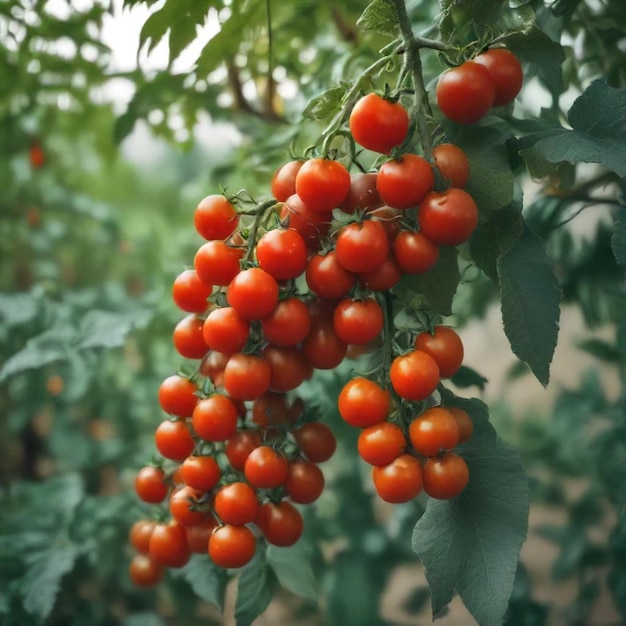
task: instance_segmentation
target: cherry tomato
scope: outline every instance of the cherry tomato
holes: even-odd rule
[[[310,314],[306,305],[303,301],[296,297],[290,297],[280,301],[271,314],[261,321],[262,328],[265,339],[269,342],[277,346],[292,346],[301,342],[306,336],[310,330],[311,324]]]
[[[305,162],[297,173],[295,183],[297,194],[309,208],[314,211],[328,212],[339,206],[346,199],[351,183],[350,174],[340,162],[328,159],[314,158]]]
[[[358,274],[359,284],[364,288],[373,291],[386,291],[390,289],[398,283],[402,277],[402,271],[398,265],[391,251],[378,269],[372,272]]]
[[[331,458],[335,451],[337,446],[337,442],[332,430],[325,424],[321,422],[309,422],[304,424],[294,431],[294,436],[301,451],[309,460],[315,463],[323,462]]]
[[[253,522],[256,516],[258,507],[258,501],[255,489],[249,485],[243,482],[234,482],[223,486],[217,492],[214,502],[215,513],[222,522],[239,526]]]
[[[221,477],[221,470],[215,458],[211,456],[190,456],[185,459],[181,465],[180,470],[181,477],[185,484],[191,488],[201,492],[210,492],[219,481]]]
[[[434,187],[435,181],[431,165],[423,158],[414,154],[404,154],[402,157],[385,162],[379,170],[377,180],[377,189],[383,202],[390,207],[397,209],[407,209],[418,205],[425,195]]]
[[[431,192],[424,199],[418,208],[418,220],[422,233],[436,244],[442,246],[456,246],[468,240],[476,228],[478,221],[478,209],[472,197],[465,190],[450,188],[442,192]]]
[[[351,380],[342,388],[338,400],[338,409],[341,416],[348,424],[361,428],[372,426],[386,419],[390,406],[390,392],[374,382],[363,377],[356,377]]]
[[[228,303],[243,318],[247,320],[260,320],[270,315],[278,303],[279,287],[275,278],[264,270],[256,266],[242,271],[234,277],[227,289],[226,295]]]
[[[288,461],[283,453],[269,446],[264,445],[253,450],[249,455],[245,464],[244,471],[246,478],[251,485],[257,488],[274,488],[284,484],[288,473]]]
[[[289,464],[288,474],[284,484],[285,490],[290,499],[294,502],[301,504],[309,504],[317,500],[320,496],[323,490],[325,482],[323,473],[315,463],[305,460],[295,460]]]
[[[194,215],[194,224],[197,231],[202,237],[208,240],[223,240],[229,237],[236,229],[239,223],[239,217],[233,205],[228,199],[221,195],[214,194],[206,197],[200,201],[195,210]]]
[[[445,116],[452,121],[463,124],[470,124],[479,121],[489,110],[494,104],[496,91],[494,78],[487,68],[475,62],[468,61],[459,66],[445,71],[439,78],[436,89],[437,104]]]
[[[390,378],[392,386],[398,395],[407,400],[417,401],[426,399],[435,391],[440,380],[439,369],[435,360],[428,354],[422,351],[416,350],[397,357],[392,362],[390,370]]]
[[[370,211],[382,206],[383,203],[376,189],[377,173],[360,173],[352,176],[349,192],[339,208],[346,213],[352,214],[357,210]]]
[[[393,242],[393,253],[395,260],[402,272],[409,274],[423,274],[430,270],[437,262],[440,253],[438,245],[434,243],[420,231],[416,232],[410,231],[400,231]]]
[[[149,554],[149,539],[156,525],[156,522],[152,520],[140,520],[135,522],[131,528],[129,535],[129,541],[132,547],[138,552],[144,554]]]
[[[237,408],[232,399],[220,394],[215,394],[206,398],[199,400],[193,412],[192,419],[192,425],[197,436],[206,441],[212,442],[225,441],[234,435],[237,429],[237,423],[239,415]]]
[[[335,310],[333,321],[335,331],[340,340],[347,344],[356,345],[366,345],[382,332],[384,324],[384,318],[381,306],[374,298],[367,298],[362,300],[352,299],[345,299],[340,301]]]
[[[183,526],[192,526],[199,523],[203,520],[205,513],[201,510],[194,508],[194,502],[198,501],[202,494],[196,490],[188,486],[184,486],[172,492],[169,502],[169,508],[173,519]]]
[[[462,342],[457,333],[450,327],[438,325],[434,327],[433,333],[426,331],[418,334],[415,341],[415,348],[423,351],[427,353],[436,361],[440,371],[440,378],[449,378],[455,375],[461,366],[464,355],[464,350]]]
[[[272,425],[289,423],[289,410],[287,397],[285,393],[270,390],[254,401],[252,407],[252,421],[260,427],[266,429]]]
[[[409,437],[413,448],[423,456],[432,457],[439,455],[443,451],[454,448],[459,443],[459,431],[457,423],[453,415],[444,408],[434,407],[425,411],[411,422],[409,426]]]
[[[311,366],[317,369],[333,369],[338,366],[342,362],[346,355],[348,347],[346,343],[340,340],[335,331],[332,319],[320,317],[312,319],[311,330],[303,342],[302,349],[305,358]]]
[[[163,577],[163,567],[156,561],[147,554],[138,554],[133,557],[129,566],[129,576],[134,585],[141,587],[150,587],[155,585],[160,582]]]
[[[237,353],[230,358],[224,370],[223,385],[228,394],[233,398],[239,400],[253,400],[259,397],[269,388],[272,372],[270,364],[266,359],[260,356]]]
[[[169,490],[168,485],[164,482],[165,478],[165,473],[160,467],[147,466],[140,469],[137,474],[134,482],[135,490],[138,496],[142,501],[150,503],[161,503],[166,497]]]
[[[410,501],[422,491],[422,469],[417,459],[408,454],[401,454],[386,466],[373,466],[372,471],[372,479],[377,493],[384,501],[392,503],[401,503]]]
[[[268,502],[260,506],[256,518],[255,523],[262,532],[268,543],[281,547],[287,547],[295,544],[302,535],[304,524],[301,513],[289,502],[284,500],[277,504],[272,502]]]
[[[205,320],[202,328],[203,340],[211,349],[224,354],[234,354],[241,351],[245,346],[248,340],[250,332],[250,324],[248,320],[243,318],[233,307],[220,307],[212,311]]]
[[[208,285],[212,285],[227,286],[240,271],[240,262],[244,254],[242,249],[228,245],[222,241],[216,240],[205,242],[198,250],[194,258],[194,264],[195,270],[202,281]]]
[[[306,281],[311,291],[319,297],[331,300],[340,298],[346,295],[354,285],[356,281],[356,277],[354,273],[345,269],[339,262],[335,251],[331,251],[324,255],[319,254],[312,257],[309,261],[306,270]]]
[[[278,281],[296,278],[302,274],[306,268],[308,256],[306,241],[298,231],[292,228],[284,229],[277,228],[266,232],[258,241],[256,247],[256,254],[260,267],[272,276]]]
[[[474,428],[473,420],[466,411],[457,407],[452,407],[448,406],[447,409],[453,416],[456,420],[459,431],[459,439],[458,444],[461,444],[470,439]]]
[[[465,488],[469,481],[469,471],[466,463],[461,457],[453,453],[449,452],[442,456],[428,459],[423,469],[423,473],[424,491],[430,496],[437,499],[449,499],[458,496]]]
[[[200,364],[200,373],[204,376],[208,377],[215,386],[219,387],[223,386],[223,375],[224,369],[231,355],[227,355],[213,350],[210,350]]]
[[[433,156],[435,164],[444,178],[449,181],[452,187],[460,188],[464,187],[468,180],[470,171],[469,162],[465,153],[462,149],[453,144],[446,143],[436,146],[433,150]]]
[[[201,280],[195,270],[188,269],[184,271],[176,277],[173,284],[172,291],[172,298],[177,307],[186,312],[193,313],[201,313],[205,311],[208,305],[207,298],[212,294],[212,283]]]
[[[212,560],[217,566],[228,569],[233,569],[242,567],[252,560],[256,549],[256,540],[250,529],[245,526],[238,526],[227,524],[216,529],[209,539],[208,550],[209,555]]]
[[[245,463],[250,453],[256,448],[262,445],[261,437],[258,432],[250,430],[240,430],[227,441],[225,449],[225,453],[232,468],[238,471],[244,471]]]
[[[205,515],[203,519],[198,523],[192,526],[185,527],[185,533],[187,542],[190,552],[206,555],[208,550],[208,543],[211,535],[218,525],[217,521],[211,513]]]
[[[508,104],[513,101],[520,91],[523,83],[523,70],[517,58],[513,53],[506,49],[500,48],[492,48],[477,56],[473,61],[487,68],[493,77],[495,85],[495,97],[493,106],[503,106]]]
[[[295,182],[296,176],[305,161],[295,160],[286,163],[277,169],[273,176],[271,186],[272,194],[277,201],[282,202],[286,201],[290,196],[296,193]]]
[[[186,539],[186,534],[183,526],[176,522],[172,522],[168,524],[163,523],[156,525],[151,535],[149,543],[149,556],[158,563],[166,567],[177,568],[184,566],[189,560],[190,556],[190,551]]]
[[[161,383],[158,393],[158,397],[161,408],[167,413],[181,417],[189,417],[192,413],[198,399],[195,394],[198,390],[197,385],[188,379],[178,375],[172,375],[167,378]]]
[[[372,465],[379,466],[387,465],[403,453],[406,447],[406,440],[403,431],[396,425],[387,421],[383,421],[362,430],[359,436],[357,444],[359,454],[363,460]]]
[[[379,268],[385,260],[389,251],[389,242],[385,229],[379,221],[367,220],[361,223],[353,223],[343,227],[338,234],[335,248],[337,260],[343,268],[350,272],[360,273],[365,272],[373,272]]]
[[[195,445],[186,423],[183,419],[174,421],[164,420],[157,428],[155,432],[155,440],[156,446],[161,455],[169,460],[182,461],[193,451]]]
[[[269,364],[271,372],[269,388],[274,391],[283,392],[291,391],[299,386],[308,375],[309,370],[305,355],[301,349],[293,346],[281,347],[269,344],[262,350],[262,354]]]
[[[288,221],[289,228],[295,229],[305,240],[309,248],[317,249],[320,238],[325,236],[329,231],[333,219],[331,211],[316,211],[311,209],[302,199],[298,194],[294,194],[285,201],[280,213],[280,217],[283,223]]]
[[[202,359],[209,349],[204,340],[202,329],[205,322],[194,314],[190,314],[179,321],[174,330],[173,335],[173,341],[176,351],[185,358],[192,359]]]
[[[355,141],[366,149],[384,154],[388,154],[395,147],[404,142],[409,126],[409,117],[405,108],[398,102],[393,102],[374,93],[370,93],[360,99],[353,108],[349,120],[350,130]]]

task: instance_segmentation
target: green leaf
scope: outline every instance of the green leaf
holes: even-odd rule
[[[37,298],[29,293],[0,293],[0,320],[5,327],[11,327],[26,323],[35,318],[39,310],[39,302]]]
[[[221,611],[224,605],[224,595],[228,578],[224,570],[215,566],[211,560],[207,559],[205,555],[193,555],[188,564],[176,572],[176,575],[181,577],[187,581],[191,586],[192,590],[202,599],[216,607]]]
[[[71,571],[79,554],[78,548],[72,544],[65,543],[60,545],[53,545],[45,550],[27,555],[25,559],[28,567],[22,583],[23,603],[25,610],[41,619],[46,619],[52,611],[58,594],[63,576]]]
[[[122,626],[165,626],[166,623],[163,617],[153,612],[146,611],[144,612],[134,613],[123,618],[121,622]]]
[[[454,592],[458,592],[467,608],[481,626],[500,626],[511,594],[520,550],[526,537],[529,505],[528,483],[516,451],[497,438],[492,426],[486,421],[475,427],[473,436],[463,454],[469,468],[470,478],[468,486],[458,497],[450,500],[429,500],[425,513],[415,526],[412,546],[424,565],[431,593],[433,616],[437,616],[452,599]]]
[[[135,329],[144,327],[150,320],[154,313],[147,309],[137,309],[132,311],[120,312],[115,312],[99,310],[93,310],[88,312],[83,319],[80,326],[81,339],[78,345],[79,349],[109,348],[122,346],[128,334]]]
[[[303,117],[314,120],[323,120],[333,115],[338,112],[342,105],[344,97],[352,85],[344,81],[337,86],[330,88],[311,100],[307,105],[302,113]]]
[[[264,550],[258,549],[252,561],[242,569],[239,576],[235,609],[235,617],[237,626],[251,626],[255,619],[265,611],[272,599],[277,583],[274,573],[266,562]]]
[[[304,598],[317,600],[317,588],[314,574],[311,565],[310,553],[302,541],[293,546],[285,548],[273,546],[268,547],[266,556],[268,565],[272,568],[280,584],[286,589]]]
[[[364,31],[372,31],[387,35],[395,35],[399,28],[397,12],[395,6],[391,0],[373,0],[365,9],[356,22],[357,27]]]
[[[560,289],[552,263],[545,251],[541,242],[527,227],[510,250],[498,260],[497,268],[500,285],[501,308],[504,328],[514,354],[529,365],[534,374],[543,385],[547,385],[549,378],[549,370],[557,340],[560,311]]]
[[[620,363],[620,353],[613,343],[611,343],[595,338],[591,338],[586,340],[580,341],[576,344],[578,348],[606,362]]]
[[[617,262],[626,273],[626,206],[622,206],[621,210],[617,212],[615,223],[613,229],[611,240],[611,247],[614,255]]]
[[[588,544],[584,528],[580,526],[564,526],[562,527],[545,525],[536,529],[536,533],[561,547],[552,567],[552,576],[555,581],[562,581],[573,573],[583,556]]]
[[[451,382],[459,388],[465,388],[473,386],[477,386],[483,391],[485,387],[488,379],[472,368],[468,366],[462,365],[455,375],[451,378]]]

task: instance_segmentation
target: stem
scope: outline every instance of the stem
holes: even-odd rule
[[[266,211],[276,205],[277,203],[275,199],[271,199],[259,205],[247,240],[247,248],[246,253],[241,263],[243,269],[245,268],[250,261],[255,248],[258,231],[266,216]]]
[[[414,115],[421,144],[427,159],[432,158],[432,140],[428,130],[428,122],[427,115],[432,113],[424,82],[420,52],[423,42],[436,43],[429,40],[419,39],[414,35],[404,0],[393,0],[398,16],[399,23],[406,50],[405,61],[406,67],[410,70],[415,89],[415,104],[413,114]],[[446,49],[440,47],[436,49]]]
[[[393,302],[393,298],[390,292],[385,292],[381,294],[383,299],[383,315],[384,319],[383,340],[383,351],[384,355],[383,366],[383,370],[384,380],[388,381],[390,380],[389,376],[391,364],[393,357]]]

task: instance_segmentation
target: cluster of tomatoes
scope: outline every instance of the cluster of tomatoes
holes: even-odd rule
[[[478,209],[464,188],[470,172],[465,152],[453,144],[436,145],[430,160],[405,149],[411,145],[409,114],[399,101],[371,93],[359,99],[349,116],[351,138],[365,149],[380,155],[370,171],[352,174],[342,162],[328,155],[287,162],[274,173],[270,199],[259,204],[247,196],[210,195],[201,201],[194,212],[195,229],[205,240],[195,254],[193,266],[174,279],[173,302],[186,314],[174,328],[173,343],[179,355],[198,364],[193,375],[174,374],[162,382],[159,391],[159,404],[168,417],[156,427],[155,442],[164,463],[142,468],[136,476],[135,491],[143,502],[168,505],[169,513],[156,520],[141,519],[132,527],[130,541],[137,552],[130,565],[131,580],[142,586],[158,583],[166,567],[182,567],[194,552],[207,554],[218,567],[240,568],[252,559],[260,538],[273,545],[291,546],[303,533],[303,518],[298,506],[314,502],[324,489],[324,475],[317,465],[331,457],[337,445],[333,431],[302,404],[295,390],[318,369],[335,369],[347,358],[374,352],[377,365],[366,375],[357,376],[347,383],[339,395],[339,413],[346,422],[362,430],[358,439],[358,454],[371,465],[374,488],[383,500],[397,504],[414,498],[422,489],[434,498],[454,498],[468,485],[469,469],[453,448],[469,439],[474,423],[462,408],[438,404],[437,386],[460,370],[464,347],[453,328],[432,324],[413,330],[396,330],[393,322],[397,295],[394,289],[406,274],[425,274],[437,263],[441,247],[459,245],[468,240],[478,223]],[[470,63],[487,73],[493,86],[500,83],[476,58]],[[488,106],[502,103],[502,97],[491,95]]]

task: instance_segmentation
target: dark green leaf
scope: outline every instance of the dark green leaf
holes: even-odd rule
[[[129,110],[118,117],[115,121],[113,135],[116,143],[121,143],[132,131],[137,120],[137,116]]]
[[[285,548],[273,546],[268,547],[266,556],[268,565],[272,568],[280,584],[286,589],[304,598],[317,600],[317,586],[311,564],[310,553],[302,541],[291,547]]]
[[[349,82],[343,82],[336,86],[325,91],[320,95],[312,99],[305,108],[302,114],[305,118],[316,120],[320,120],[325,119],[337,113],[342,105],[344,97],[351,86]]]
[[[215,566],[211,560],[207,559],[205,555],[193,555],[188,564],[176,572],[176,575],[181,577],[188,581],[193,591],[201,598],[223,611],[225,589],[228,578],[224,570]]]
[[[626,271],[626,206],[623,206],[619,212],[617,213],[612,235],[611,242],[612,250],[618,264]]]
[[[437,616],[452,599],[454,592],[458,592],[467,608],[481,626],[500,626],[511,594],[520,549],[526,537],[529,502],[528,484],[516,451],[495,437],[495,432],[487,421],[477,426],[463,456],[468,464],[470,475],[469,484],[461,495],[449,501],[429,499],[426,511],[415,527],[413,535],[413,548],[423,563],[431,592],[433,616]]]
[[[620,352],[616,348],[614,344],[595,338],[591,338],[577,343],[577,347],[582,350],[606,362],[610,362],[619,363],[620,357]]]
[[[458,387],[465,388],[472,386],[477,386],[482,390],[484,390],[485,386],[488,381],[489,380],[472,368],[463,364],[456,374],[451,378],[451,382]]]
[[[81,349],[121,347],[130,332],[136,328],[144,327],[154,315],[149,309],[137,309],[132,311],[122,312],[114,312],[98,310],[93,310],[87,313],[81,323],[80,331],[82,339],[77,346]]]
[[[373,0],[365,9],[357,21],[357,26],[364,31],[372,31],[384,34],[394,35],[398,30],[398,16],[395,6],[391,0]]]
[[[242,569],[239,575],[237,597],[235,609],[235,617],[237,626],[251,626],[255,619],[265,611],[272,599],[277,583],[276,578],[271,568],[267,564],[263,549],[258,549],[252,561]]]
[[[527,363],[539,381],[546,386],[549,380],[549,370],[558,336],[560,288],[551,261],[547,255],[540,240],[529,230],[525,229],[522,235],[508,252],[498,260],[498,275],[500,283],[501,306],[504,329],[514,353],[519,358]]]

